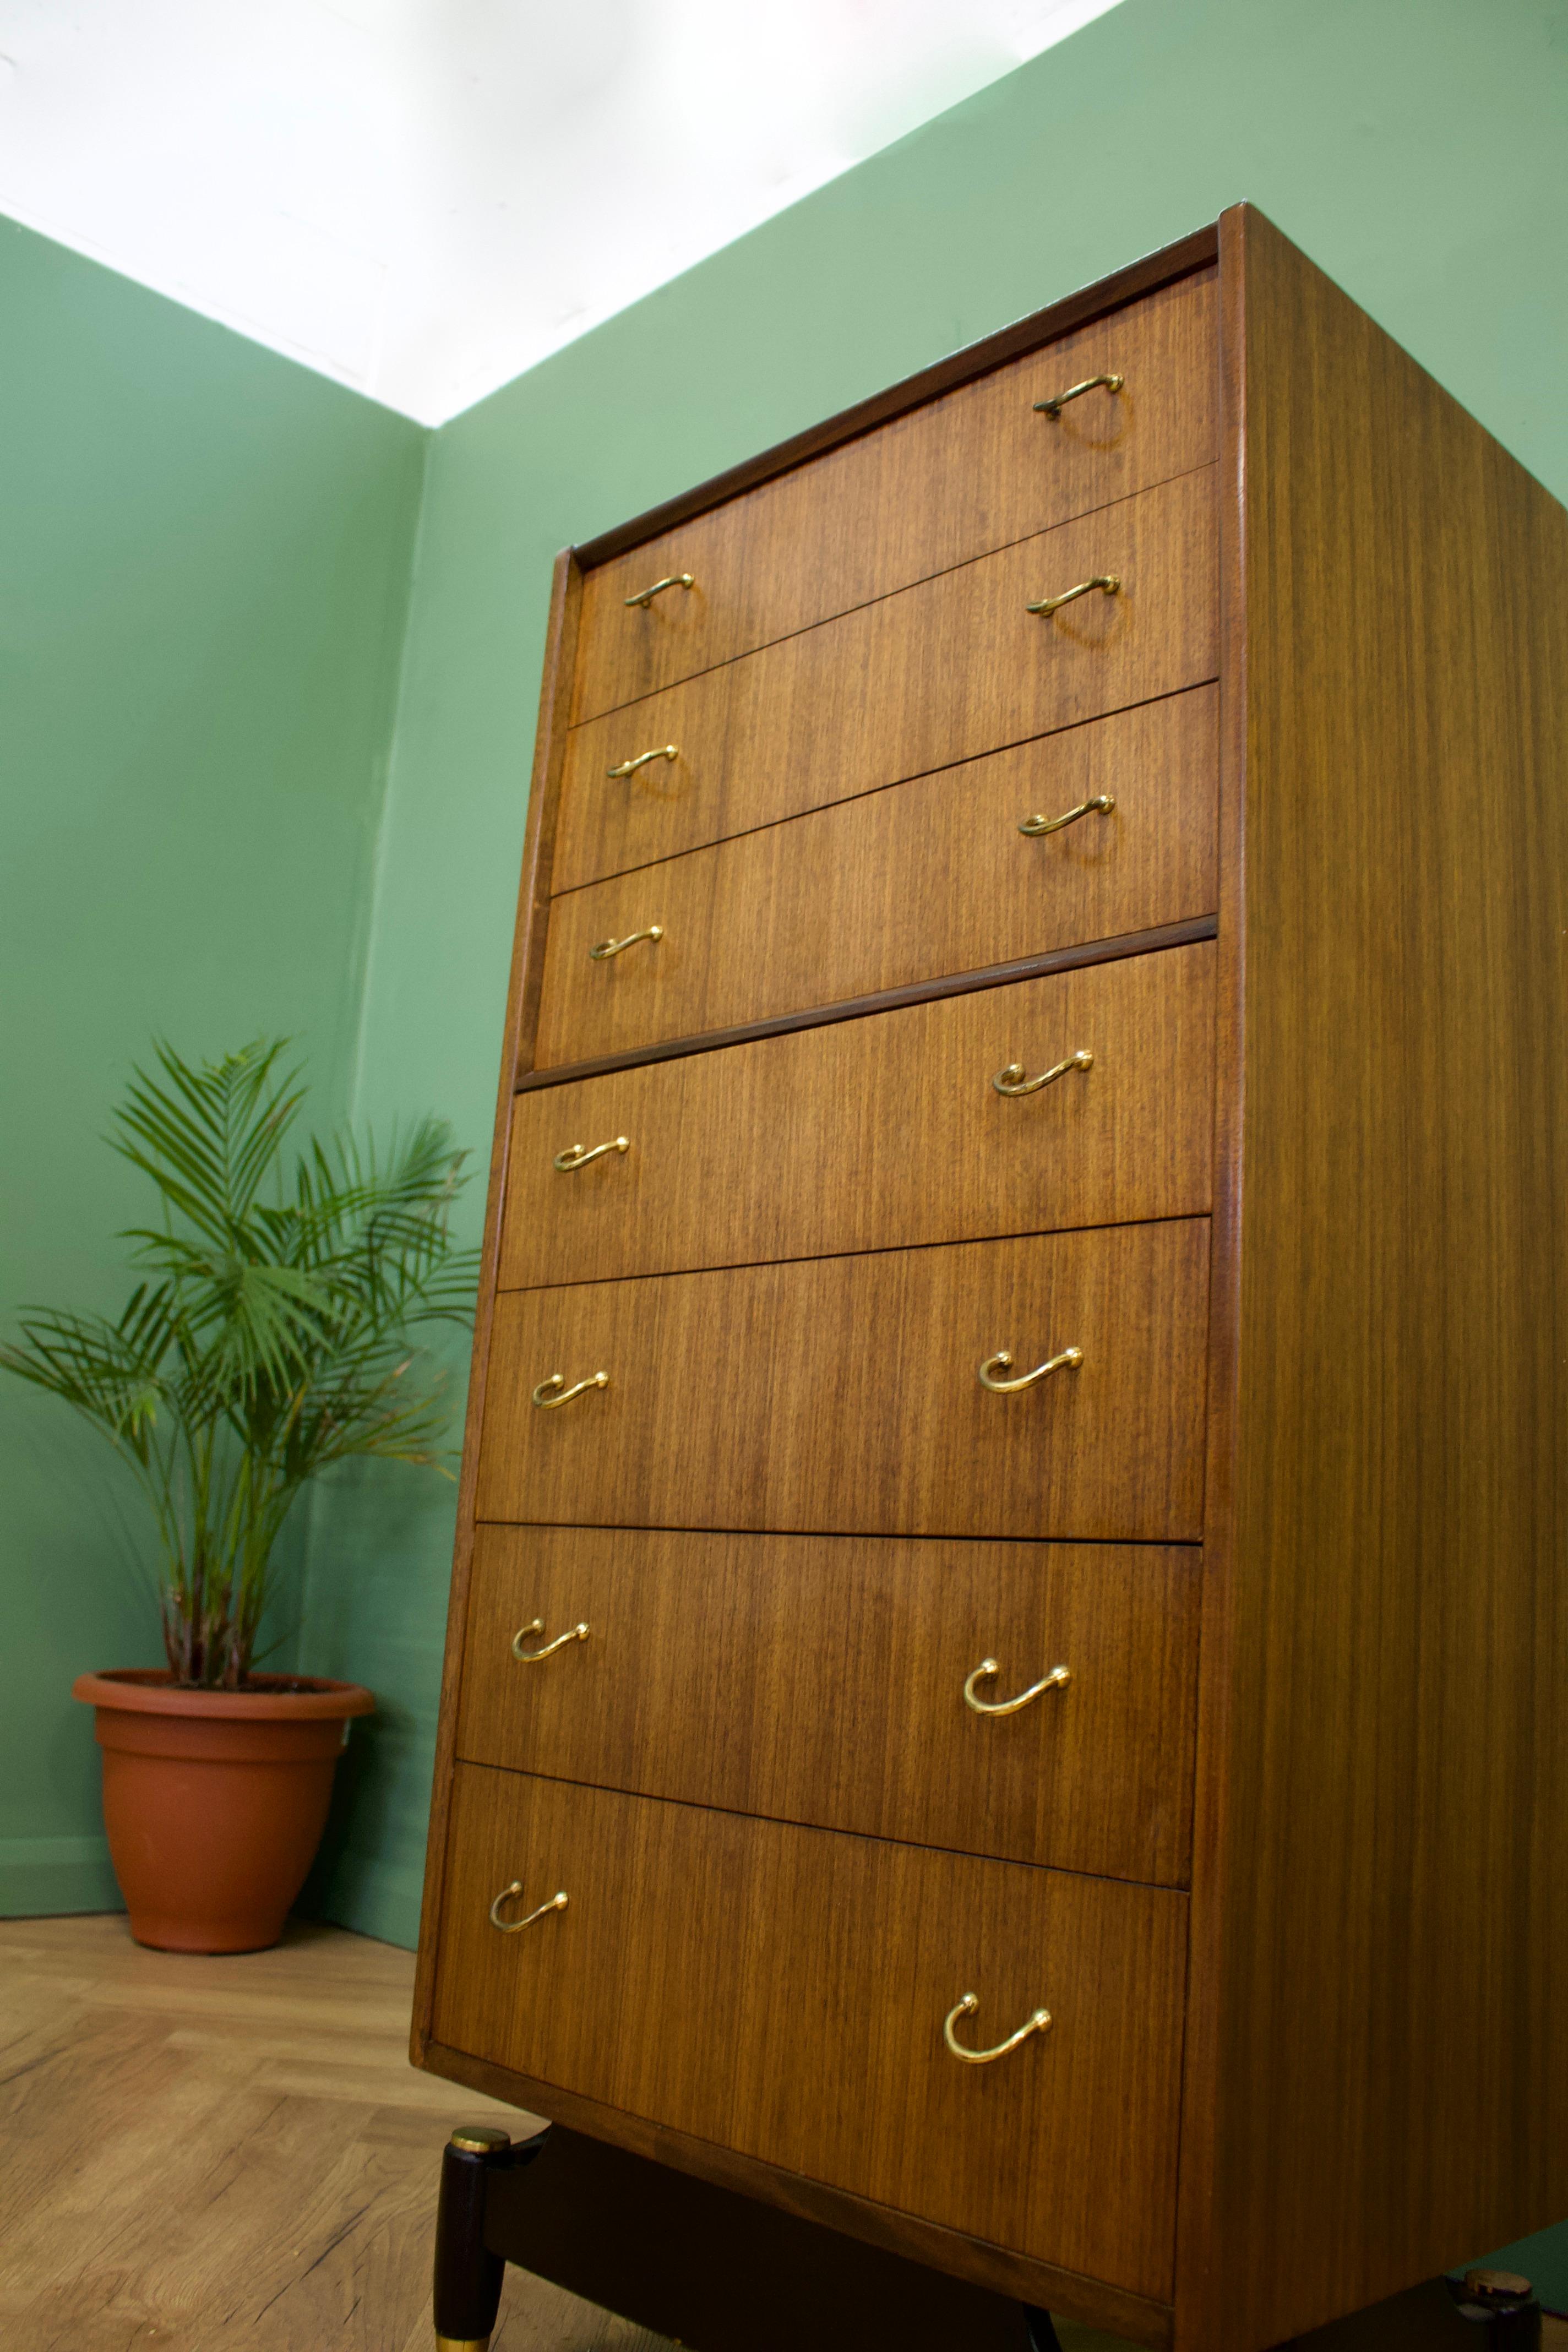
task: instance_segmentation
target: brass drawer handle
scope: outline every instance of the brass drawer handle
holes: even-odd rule
[[[1048,818],[1043,814],[1035,814],[1018,823],[1017,829],[1021,835],[1031,837],[1046,835],[1068,826],[1090,813],[1110,814],[1116,805],[1114,796],[1110,794],[1097,794],[1059,815]]]
[[[1026,1077],[1022,1064],[1011,1063],[993,1076],[992,1085],[998,1094],[1010,1098],[1035,1094],[1073,1069],[1087,1073],[1093,1066],[1094,1056],[1091,1051],[1079,1050],[1037,1076]]]
[[[1022,1710],[1048,1690],[1064,1686],[1070,1681],[1070,1671],[1064,1665],[1056,1666],[1031,1686],[1007,1701],[987,1701],[977,1696],[975,1686],[982,1680],[993,1678],[1000,1672],[996,1659],[985,1659],[967,1677],[963,1685],[963,1697],[967,1706],[977,1714],[993,1717],[1012,1715]]]
[[[1005,2040],[990,2049],[973,2050],[966,2048],[956,2040],[953,2029],[957,2019],[974,2013],[980,2006],[977,1997],[972,1992],[965,1994],[946,2016],[943,2031],[947,2049],[963,2063],[979,2064],[990,2063],[1010,2053],[1033,2033],[1048,2030],[1052,2022],[1050,2014],[1046,2009],[1037,2009],[1024,2024]]]
[[[999,1379],[994,1376],[997,1370],[1007,1371],[1015,1360],[1009,1350],[998,1351],[983,1361],[978,1368],[978,1378],[984,1387],[995,1393],[1011,1393],[1026,1390],[1063,1368],[1076,1369],[1083,1362],[1083,1351],[1076,1346],[1071,1346],[1028,1372],[1013,1379]]]
[[[1103,387],[1112,394],[1120,393],[1124,386],[1125,377],[1121,373],[1100,373],[1078,383],[1057,396],[1033,404],[1035,413],[1042,413],[1055,421],[1058,419],[1062,409],[1065,405],[1098,387]]]
[[[633,945],[642,940],[657,943],[664,938],[664,927],[656,924],[636,931],[618,940],[613,939],[601,941],[589,949],[590,959],[595,961],[607,961],[619,955]]]
[[[624,599],[626,608],[639,607],[646,610],[650,607],[654,598],[666,590],[676,586],[689,591],[695,584],[693,575],[685,572],[676,575],[668,575],[658,581],[646,589]]]
[[[629,1138],[619,1136],[612,1140],[591,1148],[577,1143],[568,1147],[554,1156],[552,1165],[557,1171],[567,1172],[585,1166],[610,1153],[624,1153],[629,1150]]]
[[[1048,617],[1065,606],[1097,589],[1100,590],[1109,597],[1120,593],[1121,583],[1119,575],[1097,575],[1080,583],[1053,597],[1026,604],[1026,609],[1029,614]]]
[[[520,1629],[513,1638],[510,1647],[513,1656],[522,1663],[537,1663],[548,1657],[569,1643],[588,1639],[591,1630],[587,1622],[582,1622],[536,1650],[524,1649],[521,1645],[530,1637],[543,1632],[543,1621],[537,1618]],[[1006,1711],[1000,1708],[984,1711]]]
[[[606,776],[611,780],[628,777],[648,763],[658,760],[674,761],[679,755],[679,747],[670,744],[650,750],[606,770]]]
[[[521,1882],[513,1882],[495,1897],[489,1908],[489,1923],[503,1934],[517,1933],[549,1913],[563,1910],[567,1906],[569,1898],[565,1891],[558,1891],[553,1896],[521,1919],[510,1921],[504,1920],[499,1916],[502,1906],[523,1893]]]
[[[557,1372],[540,1383],[531,1392],[531,1403],[542,1409],[557,1409],[590,1390],[605,1388],[610,1383],[607,1371],[601,1370],[568,1388],[563,1374]]]

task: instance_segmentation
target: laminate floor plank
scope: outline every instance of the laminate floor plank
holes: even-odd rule
[[[429,2280],[439,2152],[453,2123],[493,2119],[519,2136],[532,2119],[413,2070],[405,2054],[413,1956],[335,1928],[294,1923],[276,1951],[209,1960],[142,1951],[115,1915],[0,1923],[0,2340],[53,2352],[430,2352]],[[493,2352],[660,2352],[661,2339],[510,2268]]]

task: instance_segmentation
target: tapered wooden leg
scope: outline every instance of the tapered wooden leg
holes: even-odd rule
[[[1023,2305],[1024,2315],[1031,2352],[1060,2352],[1059,2341],[1048,2313],[1035,2306]]]
[[[510,2157],[510,2142],[508,2134],[484,2126],[455,2130],[443,2154],[437,2227],[434,2274],[434,2315],[437,2352],[487,2352],[498,2311],[505,2263],[485,2244],[485,2217],[489,2173]]]

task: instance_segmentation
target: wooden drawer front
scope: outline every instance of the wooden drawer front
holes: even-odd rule
[[[438,2041],[519,2073],[986,2240],[1152,2297],[1168,2295],[1187,1898],[1170,1891],[961,1856],[458,1765],[435,2012]],[[973,2047],[998,2042],[1043,2006],[1053,2023],[989,2066],[963,2065],[944,2048],[943,2020],[968,1991],[980,2006],[954,2028]],[[517,1916],[562,1889],[569,1904],[509,1937],[489,1924],[491,1899],[517,1881]]]
[[[1173,286],[899,418],[589,572],[584,583],[573,718],[587,718],[918,580],[1210,461],[1215,455],[1216,328],[1213,275]],[[1049,419],[1032,404],[1097,373],[1122,373],[1120,395],[1096,389]],[[625,603],[657,580],[691,573],[692,590],[673,589],[638,608]]]
[[[557,897],[551,914],[535,1066],[551,1067],[780,1015],[1211,913],[1216,906],[1215,812],[1217,688],[1204,687]],[[1051,835],[1026,837],[1018,825],[1036,813],[1054,817],[1100,796],[1115,802]],[[665,936],[604,961],[589,950],[656,922]]]
[[[1201,942],[521,1094],[514,1104],[500,1277],[502,1289],[1204,1213],[1211,1204],[1214,946]],[[1082,1051],[1094,1060],[1028,1097],[1003,1097],[992,1079],[1015,1062],[1037,1076]],[[554,1159],[575,1143],[589,1149],[624,1136],[629,1149],[563,1171]]]
[[[1200,1535],[1208,1227],[1203,1219],[1091,1232],[500,1294],[497,1301],[477,1505],[479,1518],[548,1523],[1193,1540]],[[977,1364],[1007,1349],[1020,1374],[1072,1345],[1084,1360],[1021,1394],[992,1394],[978,1383]],[[557,1372],[572,1386],[603,1370],[610,1381],[552,1410],[533,1407],[531,1392]]]
[[[915,1843],[1160,1884],[1184,1884],[1189,1862],[1199,1554],[1190,1549],[491,1526],[478,1530],[457,1752],[465,1759],[658,1796]],[[1062,1664],[1071,1678],[1014,1715],[984,1717],[964,1703],[965,1682],[988,1656],[1000,1670],[973,1685],[978,1699],[1010,1701]],[[538,1620],[521,1646],[531,1652],[584,1622],[590,1633],[535,1663],[514,1655],[514,1638]]]
[[[1208,467],[851,613],[569,731],[552,887],[563,890],[1206,680],[1216,674],[1216,535],[1213,468]],[[1090,593],[1050,617],[1031,616],[1026,606],[1099,574],[1121,579],[1121,593]],[[654,759],[628,778],[612,779],[607,770],[670,744],[679,756]]]

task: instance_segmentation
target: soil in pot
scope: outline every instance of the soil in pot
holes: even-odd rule
[[[355,1684],[263,1675],[238,1693],[174,1687],[166,1670],[119,1670],[79,1676],[72,1696],[95,1706],[97,1737],[102,1751],[104,1814],[110,1855],[136,1941],[154,1948],[205,1954],[256,1950],[276,1943],[320,1843],[348,1719],[374,1711],[374,1695]]]

